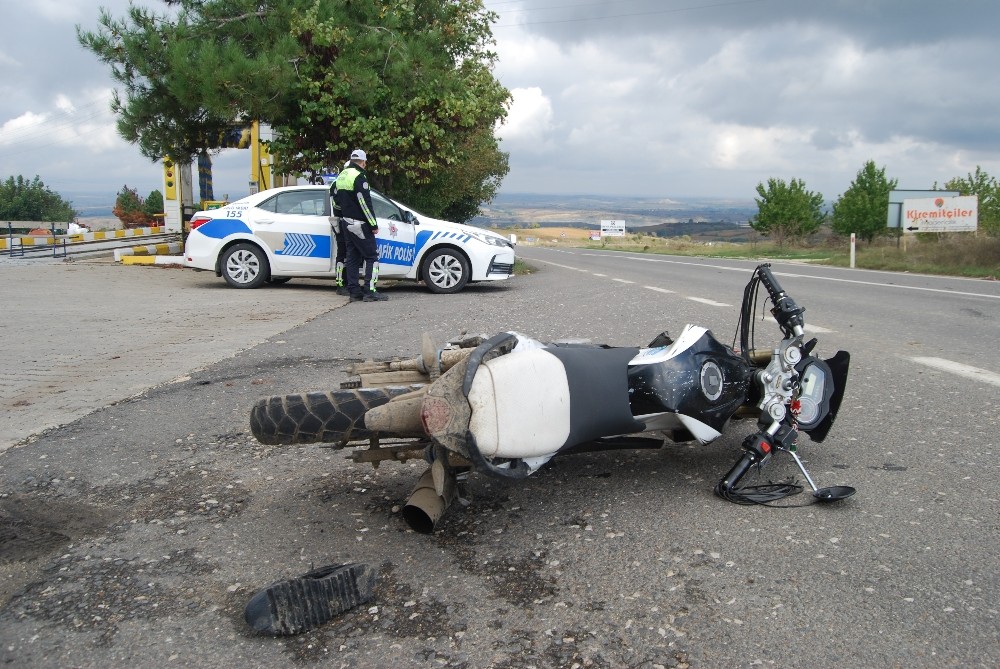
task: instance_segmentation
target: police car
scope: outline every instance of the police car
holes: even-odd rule
[[[192,216],[184,253],[185,265],[197,270],[212,271],[236,288],[255,288],[267,283],[283,283],[295,277],[332,278],[335,274],[336,238],[332,233],[329,187],[324,185],[307,185],[269,189],[234,202],[222,208],[197,212]],[[512,244],[502,236],[482,229],[419,215],[376,191],[370,191],[379,231],[376,237],[379,257],[379,277],[383,279],[423,281],[433,293],[456,293],[470,282],[503,280],[513,274],[515,255]]]

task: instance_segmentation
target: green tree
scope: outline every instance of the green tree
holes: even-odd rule
[[[292,30],[305,48],[292,87],[296,107],[286,123],[276,124],[277,136],[271,147],[278,157],[280,171],[303,174],[338,165],[355,146],[367,150],[372,185],[429,213],[465,220],[478,212],[480,202],[491,199],[508,168],[506,154],[501,152],[493,132],[497,121],[505,117],[511,94],[490,73],[495,60],[490,24],[497,16],[484,10],[481,0],[363,0],[342,6],[320,2],[293,18]]]
[[[886,222],[890,191],[894,190],[899,182],[895,179],[887,180],[884,168],[878,169],[873,161],[867,161],[847,190],[834,204],[831,225],[836,233],[846,235],[854,233],[863,240],[870,242],[879,235],[888,234]]]
[[[33,180],[29,180],[19,174],[17,177],[11,176],[0,183],[0,218],[9,221],[40,221],[62,223],[71,223],[78,214],[67,201],[44,185],[39,176],[35,176]]]
[[[763,183],[759,183],[756,188],[759,198],[755,198],[758,208],[758,214],[751,219],[750,225],[754,230],[773,237],[781,247],[787,238],[800,238],[817,231],[826,217],[822,211],[823,199],[821,194],[808,191],[803,180],[793,179],[787,183],[780,179],[769,178],[766,190]]]
[[[469,137],[469,144],[461,149],[460,156],[452,166],[439,170],[425,183],[404,176],[395,180],[392,187],[393,196],[418,210],[447,220],[464,222],[479,214],[481,203],[492,201],[508,169],[508,154],[497,150],[496,141],[491,130]]]
[[[143,211],[152,221],[157,221],[157,214],[164,214],[164,201],[162,193],[158,190],[153,190],[145,200]]]
[[[124,96],[116,89],[111,108],[118,115],[117,128],[122,137],[138,146],[141,154],[155,161],[169,155],[180,163],[189,163],[204,149],[219,149],[235,126],[244,126],[256,118],[265,121],[281,117],[289,99],[288,83],[294,76],[298,46],[288,31],[294,6],[306,3],[244,0],[165,0],[177,9],[170,13],[160,13],[132,4],[124,18],[116,19],[105,9],[100,9],[97,31],[86,31],[77,25],[77,40],[111,68],[112,77],[124,88]]]
[[[1000,184],[996,178],[991,176],[977,166],[974,174],[970,172],[966,178],[956,177],[945,183],[945,189],[958,191],[963,195],[978,195],[979,229],[992,236],[1000,236]]]
[[[496,59],[490,27],[497,14],[485,10],[483,0],[353,0],[349,3],[308,0],[173,0],[174,13],[160,15],[132,5],[126,18],[118,21],[102,10],[97,31],[76,30],[80,43],[109,65],[125,93],[114,97],[119,132],[154,161],[167,154],[187,163],[202,150],[219,148],[228,129],[255,120],[270,124],[276,134],[271,147],[280,173],[310,176],[341,165],[353,147],[368,151],[372,184],[405,201],[425,186],[437,195],[420,203],[428,214],[474,215],[479,203],[492,196],[509,166],[492,131],[505,118],[511,95],[490,73]]]
[[[155,222],[156,218],[147,213],[147,201],[142,198],[135,189],[125,185],[117,195],[113,213],[123,224],[126,229],[149,226]]]

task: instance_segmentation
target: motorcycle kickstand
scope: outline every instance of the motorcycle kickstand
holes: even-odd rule
[[[853,495],[856,491],[853,487],[847,486],[834,486],[818,488],[804,466],[802,461],[795,451],[789,448],[779,447],[779,449],[790,454],[812,489],[814,498],[819,502],[829,502],[842,500]]]

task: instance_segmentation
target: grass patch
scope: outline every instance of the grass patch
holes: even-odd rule
[[[856,252],[856,267],[871,269],[991,279],[1000,279],[1000,238],[982,236],[978,237],[961,233],[935,235],[925,235],[920,239],[908,239],[898,244],[895,240],[880,240],[870,245],[858,245]],[[834,254],[827,264],[846,267],[850,264],[849,249]]]

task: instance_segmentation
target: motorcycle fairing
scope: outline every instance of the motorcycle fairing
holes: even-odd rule
[[[682,414],[666,412],[636,416],[636,419],[644,423],[648,431],[661,431],[667,433],[670,439],[676,442],[696,440],[702,443],[708,443],[718,438],[722,433],[714,428],[694,418]]]
[[[630,366],[654,363],[668,360],[679,355],[693,346],[709,331],[704,327],[687,324],[679,337],[668,345],[641,349],[635,357],[628,362]]]
[[[589,346],[547,346],[514,352],[487,360],[479,365],[472,380],[467,397],[472,409],[469,431],[480,454],[489,458],[544,458],[538,464],[559,451],[610,434],[625,434],[643,431],[645,426],[633,417],[628,400],[627,364],[639,350],[635,348],[605,348]]]
[[[719,341],[705,328],[688,325],[676,341],[665,347],[643,350],[629,363],[628,372],[629,395],[632,412],[651,429],[675,428],[674,418],[696,438],[705,443],[718,437],[727,421],[746,400],[752,377],[752,369],[748,363]]]

